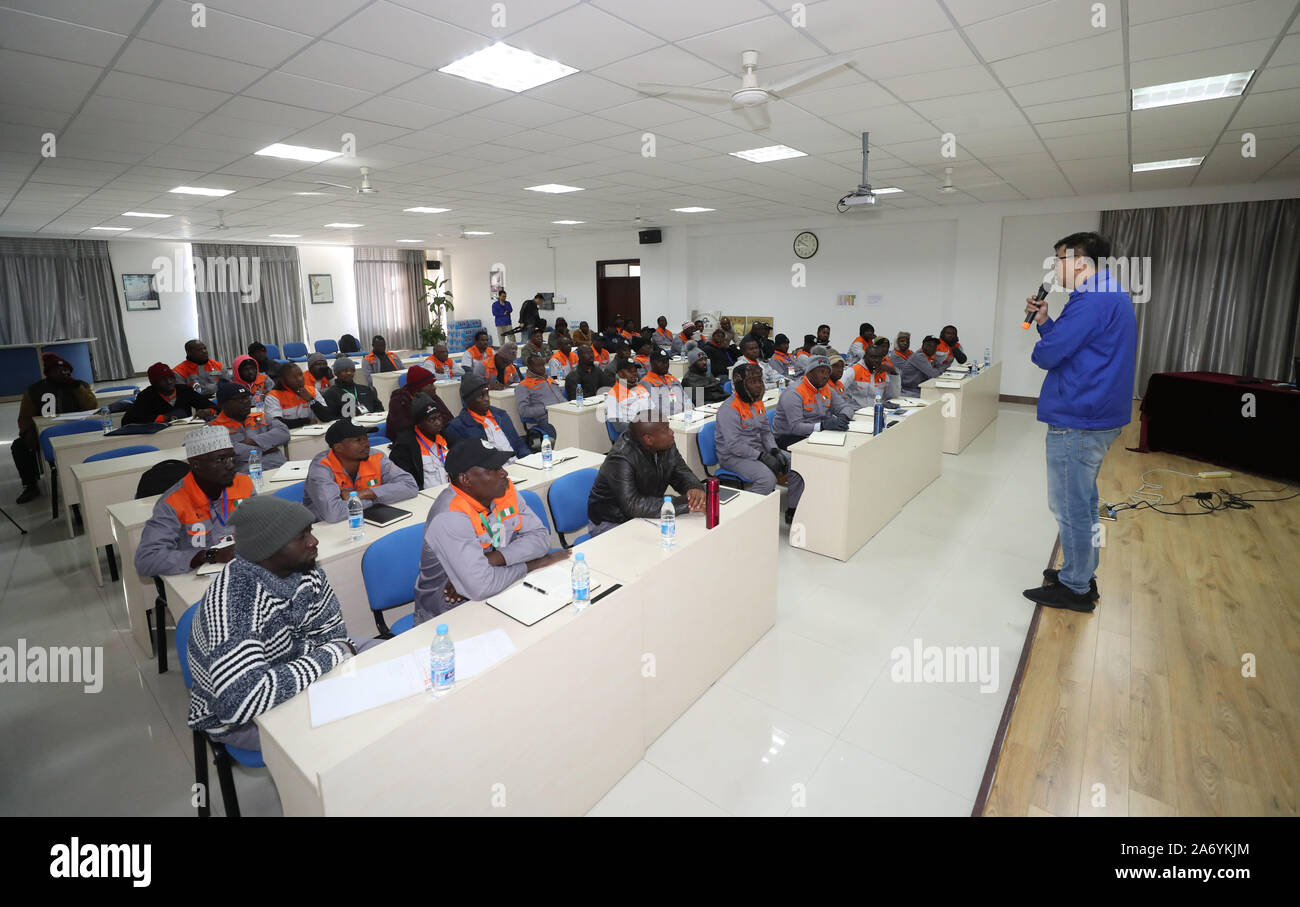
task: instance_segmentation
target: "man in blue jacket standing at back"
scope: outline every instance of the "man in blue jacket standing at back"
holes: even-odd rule
[[[492,304],[491,309],[498,337],[498,344],[506,343],[506,337],[511,329],[513,306],[507,299],[507,292],[503,289],[498,292],[496,301]]]
[[[1071,293],[1058,319],[1049,318],[1047,302],[1027,299],[1026,317],[1035,323],[1040,337],[1033,349],[1032,362],[1047,371],[1037,403],[1038,420],[1047,424],[1046,449],[1049,506],[1058,523],[1063,560],[1061,570],[1044,570],[1046,584],[1023,592],[1026,598],[1045,606],[1092,613],[1099,597],[1094,572],[1100,560],[1094,529],[1099,524],[1097,478],[1105,453],[1132,416],[1137,325],[1130,296],[1107,266],[1111,251],[1109,242],[1097,233],[1074,233],[1055,243],[1057,282]]]

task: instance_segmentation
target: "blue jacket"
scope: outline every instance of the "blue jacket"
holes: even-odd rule
[[[1041,422],[1079,429],[1100,430],[1124,426],[1130,421],[1134,388],[1137,325],[1131,297],[1107,271],[1100,271],[1075,289],[1057,321],[1050,318],[1038,328],[1040,338],[1033,348],[1032,361],[1047,372],[1038,398],[1037,417]]]
[[[447,425],[444,431],[449,441],[453,439],[462,440],[469,438],[487,440],[485,431],[464,407],[460,414]],[[508,413],[498,407],[490,407],[490,412],[519,457],[528,456],[532,451],[525,442],[520,439],[514,424]]]
[[[513,308],[512,304],[508,300],[504,304],[499,301],[493,301],[491,308],[495,321],[495,325],[501,327],[508,327],[511,323],[511,315]]]

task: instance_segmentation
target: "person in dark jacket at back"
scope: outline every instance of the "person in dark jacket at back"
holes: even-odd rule
[[[590,493],[588,503],[588,516],[591,535],[595,536],[637,517],[657,519],[662,508],[664,496],[670,486],[679,494],[673,499],[677,513],[703,511],[705,504],[704,488],[700,479],[694,475],[676,447],[673,432],[667,422],[636,420],[616,441],[601,466]]]
[[[177,383],[176,376],[171,367],[159,361],[148,368],[150,385],[138,394],[135,402],[123,415],[122,424],[165,423],[172,420],[197,415],[205,420],[215,416],[215,406],[211,399],[196,392],[187,384]]]
[[[701,349],[697,348],[687,353],[688,369],[681,382],[687,396],[694,408],[709,403],[716,403],[727,399],[727,394],[723,389],[721,380],[717,377],[709,374],[709,360],[707,354]]]
[[[384,407],[377,394],[369,385],[355,383],[356,363],[351,358],[339,357],[333,364],[332,368],[335,374],[334,384],[322,394],[323,403],[313,404],[313,411],[321,422],[331,422],[340,418],[350,418],[368,413],[384,412]]]
[[[355,353],[360,353],[361,349],[359,339],[350,334],[345,334],[338,340],[339,354],[342,356],[348,356]]]
[[[435,378],[432,372],[418,365],[409,367],[405,386],[394,388],[387,406],[388,416],[386,426],[389,438],[395,441],[398,435],[412,425],[412,403],[416,397],[424,393],[432,397],[445,415],[444,424],[451,421],[453,415],[433,389]]]
[[[584,398],[590,398],[598,394],[600,389],[610,385],[605,372],[595,363],[593,349],[589,344],[583,344],[576,348],[579,363],[572,368],[564,380],[565,396],[570,400],[576,399],[578,385],[582,386]]]
[[[43,353],[42,358],[44,378],[28,386],[20,403],[18,417],[19,437],[11,443],[11,452],[24,488],[16,503],[26,503],[39,495],[40,455],[39,435],[34,418],[47,414],[52,406],[53,413],[84,412],[98,409],[98,403],[93,391],[87,382],[72,378],[72,365],[55,353]]]
[[[726,339],[726,333],[722,328],[718,328],[713,331],[710,341],[699,348],[708,356],[710,372],[721,380],[727,380],[734,364],[741,356],[740,350],[733,345],[728,345]]]
[[[446,406],[437,397],[420,394],[413,399],[410,410],[413,424],[399,433],[390,446],[389,456],[393,463],[411,475],[421,490],[447,484],[448,480],[445,464],[450,445],[443,432],[450,419]]]
[[[459,415],[449,423],[446,430],[448,438],[454,444],[464,439],[485,440],[499,450],[512,452],[515,457],[527,457],[531,452],[528,446],[519,436],[517,429],[507,411],[490,405],[489,382],[476,374],[467,374],[461,379],[460,394],[464,407]]]

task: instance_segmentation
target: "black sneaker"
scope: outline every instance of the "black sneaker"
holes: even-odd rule
[[[795,508],[788,508],[785,510],[784,519],[787,525],[791,524],[795,513]]]
[[[1090,594],[1077,594],[1060,583],[1024,590],[1023,595],[1029,600],[1047,607],[1067,609],[1083,613],[1090,613],[1094,611],[1096,606]]]
[[[1043,575],[1047,585],[1059,584],[1059,570],[1048,568],[1043,571]],[[1099,593],[1096,578],[1090,579],[1090,596],[1095,602],[1099,597]]]
[[[25,487],[23,491],[16,500],[16,504],[24,504],[33,500],[41,494],[40,489],[38,485],[33,484]]]

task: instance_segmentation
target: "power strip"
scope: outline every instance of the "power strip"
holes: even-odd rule
[[[1234,474],[1229,471],[1205,471],[1197,474],[1197,478],[1203,479],[1216,478],[1223,478],[1230,477]]]

